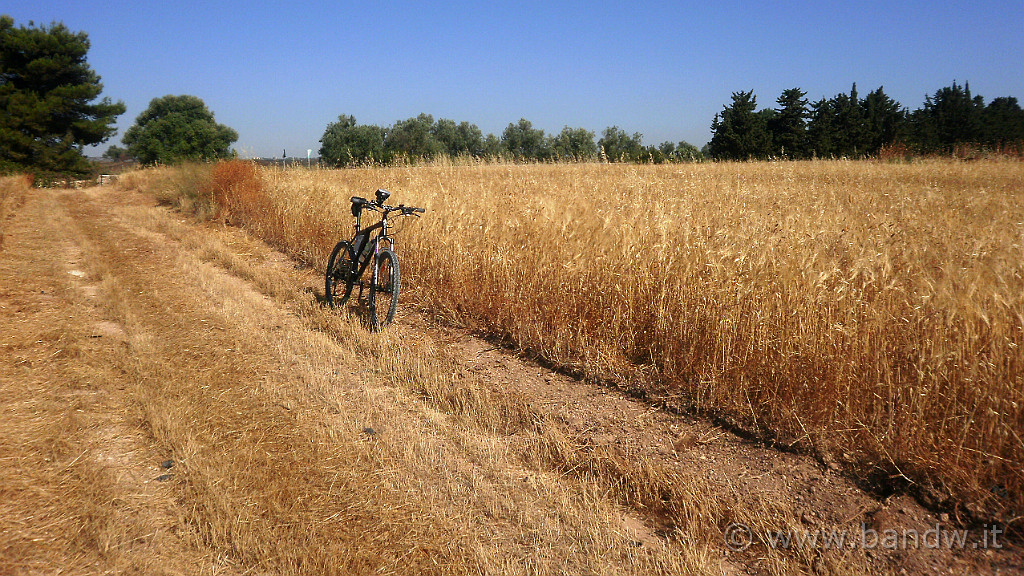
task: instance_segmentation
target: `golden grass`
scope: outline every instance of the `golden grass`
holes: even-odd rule
[[[194,228],[155,212],[133,216],[160,245],[180,246],[179,263],[157,265],[169,275],[155,283],[151,277],[108,287],[126,310],[114,310],[132,333],[152,335],[144,341],[132,339],[139,360],[128,369],[140,379],[137,395],[150,428],[188,467],[182,488],[192,509],[186,519],[201,546],[227,551],[237,565],[270,567],[283,573],[381,572],[534,574],[539,573],[720,573],[722,528],[735,520],[766,527],[783,525],[794,513],[784,506],[765,511],[751,501],[757,497],[724,492],[703,475],[646,458],[630,459],[605,446],[594,446],[553,415],[531,406],[513,390],[500,390],[474,376],[434,345],[396,329],[383,334],[371,334],[355,319],[321,308],[306,289],[309,273],[269,264],[275,257],[260,243],[228,227]],[[134,320],[135,294],[144,288],[153,307],[167,324],[158,332],[149,321]],[[770,573],[797,573],[806,562],[783,551],[769,550]],[[655,521],[644,537],[622,520],[629,515]],[[362,428],[370,426],[381,433],[370,438]],[[864,573],[855,564],[840,573]],[[667,540],[650,533],[664,528]],[[248,287],[274,299],[268,303]],[[426,564],[424,552],[438,565]]]
[[[500,394],[469,378],[429,344],[369,333],[356,322],[320,308],[302,287],[298,272],[268,266],[269,252],[258,243],[220,227],[194,229],[162,215],[131,214],[154,244],[182,249],[145,250],[154,269],[136,271],[133,260],[110,265],[115,280],[104,285],[112,315],[127,327],[132,360],[123,366],[149,431],[179,462],[186,534],[198,549],[222,550],[229,565],[284,574],[421,573],[545,574],[550,573],[713,573],[721,561],[713,551],[719,540],[717,503],[704,479],[675,477],[676,487],[653,477],[640,483],[658,499],[669,493],[692,517],[707,509],[702,520],[677,525],[694,547],[640,547],[622,525],[622,503],[639,503],[649,495],[615,498],[616,476],[586,474],[583,457],[554,423],[541,420],[516,395]],[[620,463],[623,473],[642,474],[633,463]],[[592,469],[605,459],[594,455]]]
[[[31,185],[28,177],[20,175],[12,176],[0,177],[0,249],[3,249],[4,238],[8,220],[16,205],[24,201],[24,197]]]
[[[151,191],[158,202],[190,213],[203,220],[215,217],[217,210],[216,202],[210,184],[210,174],[214,165],[195,163],[190,163],[177,166],[160,166],[124,173],[117,180],[119,186],[126,189],[135,189],[144,188]]]
[[[674,404],[729,418],[785,444],[809,447],[824,458],[852,461],[862,475],[882,484],[908,482],[940,503],[951,494],[977,511],[997,514],[1023,503],[1024,407],[1023,354],[1024,296],[1024,164],[1008,161],[888,163],[817,161],[650,166],[614,165],[449,165],[333,171],[267,170],[239,185],[230,218],[320,268],[334,242],[351,234],[348,197],[388,187],[395,201],[429,208],[424,219],[401,223],[397,234],[405,301],[419,301],[443,318],[479,327],[568,370],[640,389]]]
[[[838,573],[870,572],[840,549],[819,557],[768,549],[756,559],[722,556],[722,527],[736,520],[761,531],[794,524],[790,503],[763,503],[763,495],[726,493],[702,475],[654,459],[628,458],[608,446],[591,444],[553,413],[510,390],[499,390],[402,325],[380,334],[367,332],[356,320],[319,307],[308,274],[238,229],[189,223],[140,196],[106,188],[72,192],[46,191],[31,198],[17,220],[19,241],[0,258],[0,270],[16,281],[0,293],[0,311],[16,328],[2,336],[6,361],[0,367],[0,574],[38,572],[352,574],[364,573],[467,574],[676,574],[737,572],[749,562],[770,574],[804,573],[813,568]],[[244,223],[283,243],[279,226],[300,224],[301,212],[281,211],[266,173],[232,169],[233,189],[266,199],[221,211],[220,217]],[[127,182],[134,187],[178,181],[173,173],[140,172]],[[122,327],[119,339],[95,338],[89,327],[100,320]],[[671,538],[636,533],[650,518],[664,519]],[[151,482],[164,458],[176,461],[169,482]],[[400,234],[399,252],[408,262],[411,225]],[[268,223],[243,209],[257,204],[276,217]],[[118,483],[135,466],[143,482]],[[212,197],[213,187],[199,190],[196,197]],[[178,203],[169,191],[163,202]]]

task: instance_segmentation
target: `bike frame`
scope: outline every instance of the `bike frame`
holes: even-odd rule
[[[382,242],[387,242],[390,250],[394,251],[394,239],[386,234],[390,226],[388,222],[388,209],[381,209],[381,221],[361,230],[361,214],[356,217],[355,230],[351,243],[354,251],[358,244],[361,248],[355,255],[354,261],[356,268],[354,275],[362,292],[363,286],[362,277],[366,269],[376,258],[380,251]],[[377,270],[375,266],[371,270],[371,283],[375,283]],[[372,250],[366,250],[367,242],[372,242]],[[372,234],[375,230],[379,232],[371,238]],[[359,240],[361,236],[364,243],[360,245]],[[371,210],[377,210],[376,206],[371,208]]]

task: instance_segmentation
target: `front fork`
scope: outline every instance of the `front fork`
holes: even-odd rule
[[[369,260],[368,265],[371,270],[371,277],[370,279],[371,293],[374,297],[369,301],[369,306],[371,313],[375,312],[376,305],[375,288],[377,285],[377,271],[376,262],[380,247],[380,239],[379,237],[374,240],[374,245],[372,253],[368,255]]]
[[[387,242],[389,250],[394,251],[394,242],[393,238],[385,236],[379,236],[372,240],[374,244],[372,254],[367,254],[370,260],[366,265],[371,268],[370,286],[380,288],[377,284],[378,278],[378,270],[376,266],[376,261],[382,248],[381,247],[382,242]],[[363,289],[366,283],[360,282],[360,292],[359,297],[362,298],[363,294]],[[371,306],[375,308],[375,301]]]

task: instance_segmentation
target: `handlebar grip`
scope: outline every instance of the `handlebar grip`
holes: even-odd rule
[[[415,208],[414,207],[413,212],[424,213],[426,212],[425,208]]]

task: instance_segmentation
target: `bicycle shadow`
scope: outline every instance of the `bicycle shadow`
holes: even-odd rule
[[[372,317],[368,304],[364,298],[358,298],[355,294],[350,298],[348,302],[343,305],[336,305],[332,307],[327,299],[326,294],[315,292],[315,298],[318,304],[329,313],[352,317],[358,320],[360,324],[372,331],[373,330]]]

